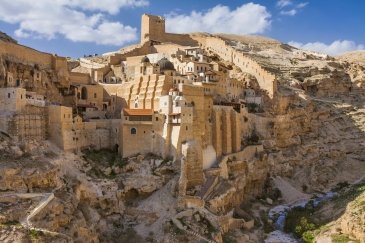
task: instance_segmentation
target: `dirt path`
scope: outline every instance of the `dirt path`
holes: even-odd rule
[[[52,192],[50,193],[15,193],[3,195],[3,196],[12,197],[17,197],[23,199],[42,198],[38,205],[28,213],[24,219],[20,221],[20,223],[25,229],[38,231],[54,236],[61,236],[62,238],[66,238],[69,242],[73,242],[72,238],[69,236],[62,233],[55,232],[42,228],[38,228],[33,226],[31,221],[33,217],[34,217],[44,209],[54,198],[54,193]]]

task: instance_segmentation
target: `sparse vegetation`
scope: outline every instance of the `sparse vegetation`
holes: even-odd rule
[[[38,239],[39,235],[39,231],[35,230],[36,229],[32,229],[30,230],[29,231],[30,235],[32,239]]]
[[[236,238],[232,232],[230,231],[224,234],[223,235],[223,242],[226,243],[235,243],[237,242]]]
[[[302,239],[304,242],[309,243],[313,242],[316,236],[322,232],[326,232],[329,228],[328,223],[334,220],[337,216],[332,214],[326,215],[322,214],[321,209],[327,204],[324,203],[315,208],[311,205],[306,206],[305,208],[299,207],[294,208],[287,214],[284,230],[287,232],[294,233],[297,237]],[[353,202],[356,207],[360,207],[360,210],[365,210],[365,202],[359,202],[355,200],[361,193],[365,193],[365,184],[361,184],[350,187],[347,182],[337,184],[336,188],[339,194],[329,202],[332,207],[338,211],[336,212],[344,212],[345,208],[347,207],[348,203]],[[347,235],[333,235],[332,238],[333,242],[337,242],[341,243],[350,241]]]
[[[259,144],[260,137],[258,135],[254,130],[250,136],[246,138],[246,144],[249,145],[255,145]]]
[[[97,162],[105,166],[113,166],[113,165],[117,166],[122,167],[126,164],[127,160],[123,159],[117,152],[107,149],[102,149],[100,150],[86,150],[82,152],[84,152],[84,156],[83,156],[85,160],[90,161]]]
[[[331,235],[331,236],[333,243],[341,243],[356,242],[360,242],[355,240],[354,240],[349,237],[350,236],[343,234],[339,234],[341,235]]]

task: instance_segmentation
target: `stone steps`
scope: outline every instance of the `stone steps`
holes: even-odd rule
[[[205,199],[209,193],[210,193],[212,188],[217,184],[218,180],[219,179],[215,176],[209,176],[206,181],[202,188],[198,193],[197,196],[198,196],[203,199]]]

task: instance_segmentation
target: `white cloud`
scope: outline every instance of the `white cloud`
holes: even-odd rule
[[[121,8],[144,6],[148,4],[148,0],[103,0],[102,4],[97,0],[55,0],[51,2],[48,0],[38,0],[36,1],[22,0],[3,1],[0,5],[0,20],[12,24],[18,24],[19,26],[15,33],[16,36],[22,38],[44,38],[51,39],[60,36],[73,41],[91,42],[99,44],[114,45],[118,46],[137,39],[137,29],[129,26],[126,26],[119,22],[108,20],[105,14],[117,14]]]
[[[292,0],[278,0],[276,4],[279,9],[281,9],[280,14],[283,15],[290,16],[294,16],[302,9],[308,5],[308,2],[301,2],[297,4],[294,4]]]
[[[107,12],[111,14],[117,14],[121,8],[128,7],[140,7],[149,5],[149,2],[146,0],[101,0],[103,1],[97,0],[75,0],[69,1],[71,0],[67,1],[66,1],[68,6],[80,8],[84,10],[98,11],[102,11]]]
[[[299,3],[296,7],[300,9],[301,8],[303,8],[308,5],[308,2],[301,2],[303,3]]]
[[[338,55],[342,54],[346,52],[365,49],[365,46],[361,44],[357,44],[353,41],[347,40],[336,40],[330,44],[326,44],[321,42],[312,42],[304,44],[303,43],[291,41],[288,44],[298,48],[324,53],[331,55]]]
[[[292,1],[290,0],[279,0],[276,5],[278,6],[276,7],[283,8],[292,4]]]
[[[233,10],[226,6],[218,5],[204,12],[193,11],[188,15],[179,15],[175,13],[171,13],[166,16],[166,25],[167,31],[177,33],[198,32],[223,33],[248,34],[261,33],[270,28],[271,22],[271,15],[264,6],[252,3],[247,3]]]
[[[295,9],[291,9],[293,10],[284,11],[284,10],[280,12],[280,14],[289,16],[293,16],[297,14],[297,10]]]

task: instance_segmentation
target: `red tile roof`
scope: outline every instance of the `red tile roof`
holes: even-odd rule
[[[153,110],[151,109],[128,109],[124,108],[123,111],[124,116],[152,116],[153,114]]]

